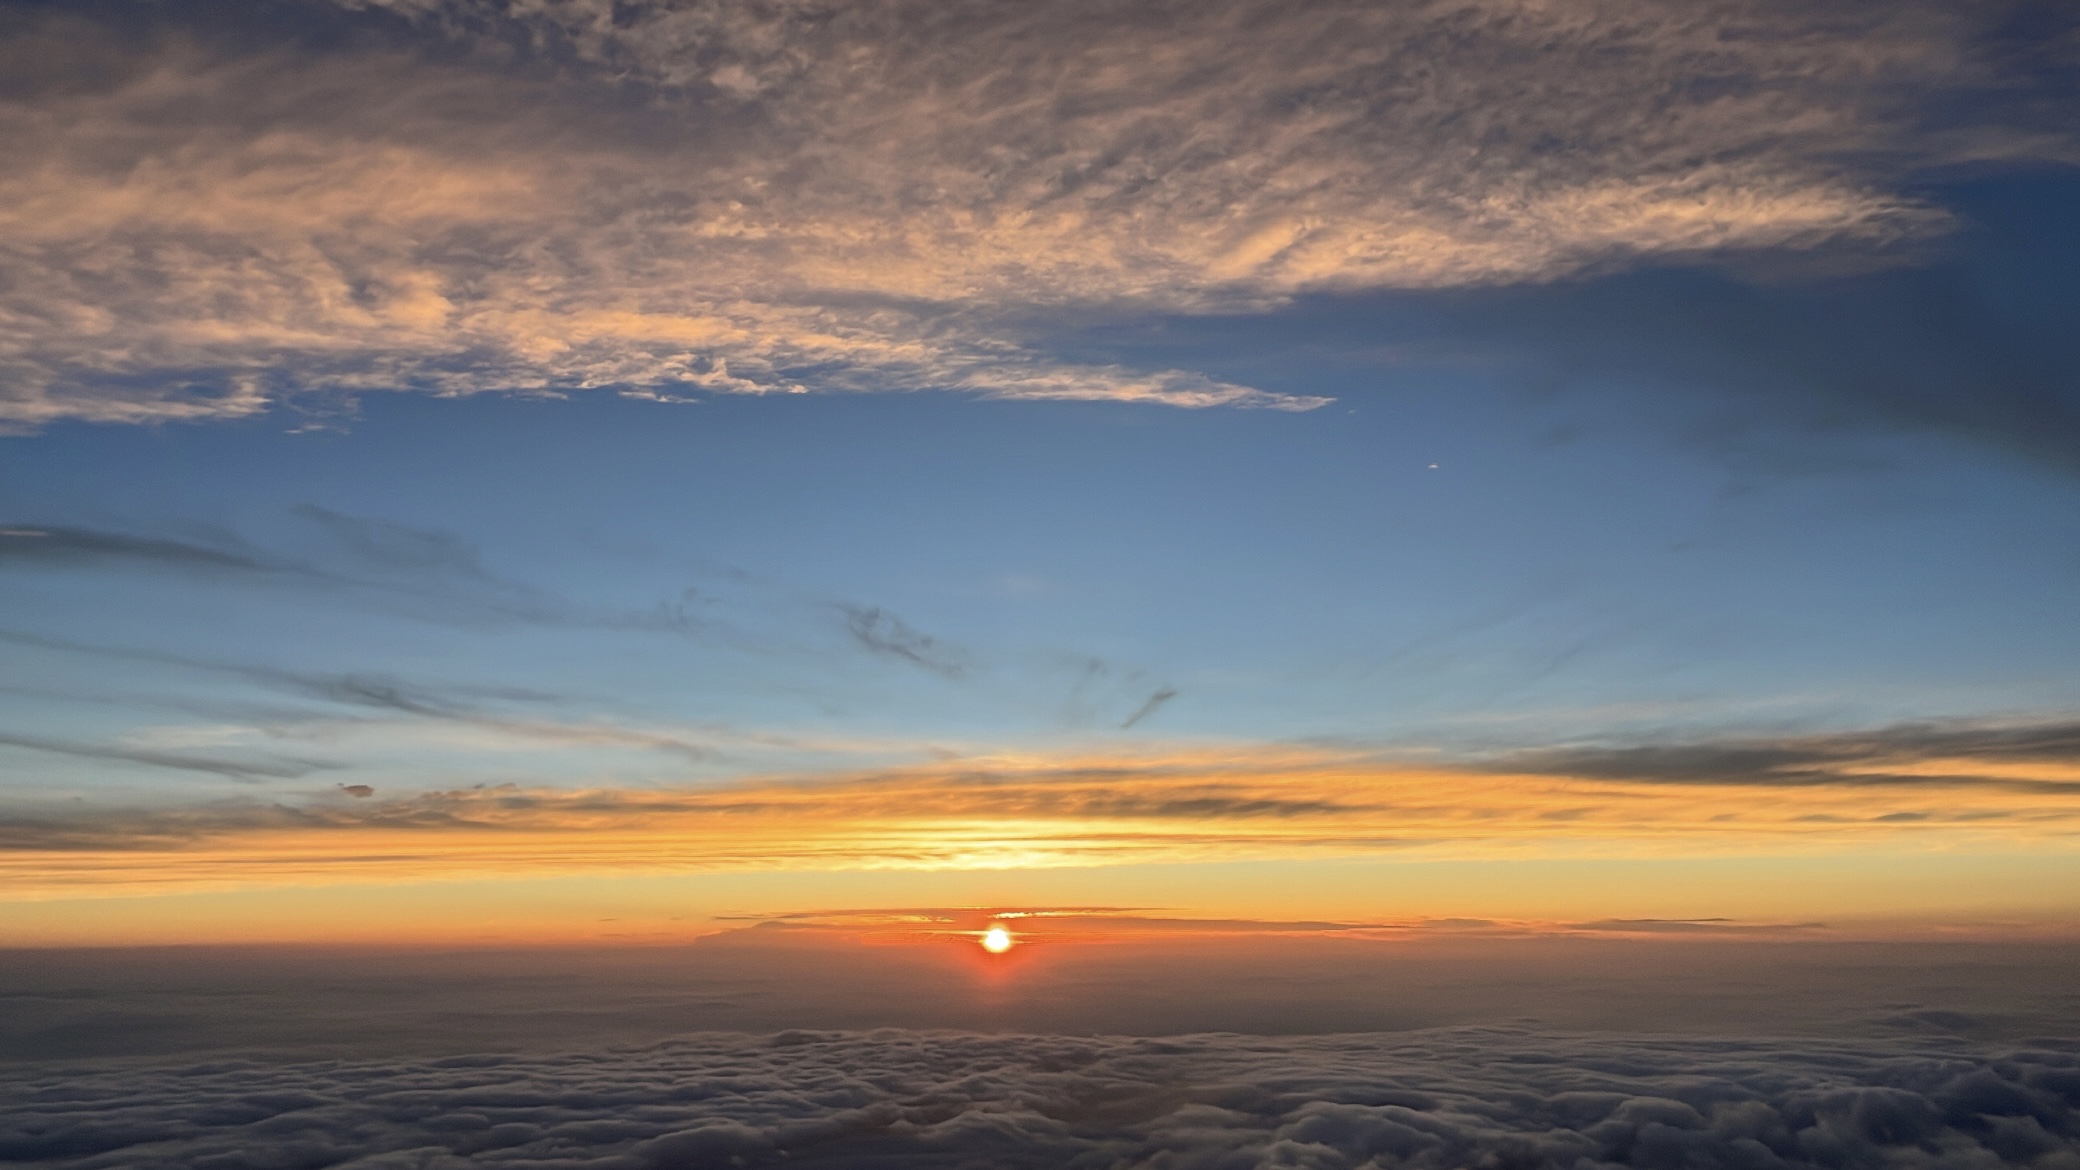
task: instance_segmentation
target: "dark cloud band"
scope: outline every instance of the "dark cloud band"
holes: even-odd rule
[[[2080,782],[2064,774],[2080,761],[2080,722],[2066,719],[2025,722],[1924,721],[1838,734],[1610,745],[1523,752],[1502,757],[1494,763],[1512,770],[1630,782],[1787,787],[1822,785],[1875,786],[1951,786],[1972,784],[2026,789],[2056,794],[2080,791]],[[2014,769],[2038,768],[2035,776]]]

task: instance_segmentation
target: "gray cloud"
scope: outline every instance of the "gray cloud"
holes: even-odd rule
[[[278,573],[284,566],[269,563],[244,550],[221,548],[191,542],[61,526],[15,524],[0,528],[0,566],[44,566],[67,567],[109,565],[203,571],[250,573]]]
[[[1107,727],[1125,730],[1137,725],[1178,695],[1176,688],[1146,670],[1092,656],[1061,655],[1048,662],[1050,673],[1068,673],[1073,679],[1059,710],[1061,723],[1070,727]]]
[[[0,850],[44,851],[62,849],[123,853],[186,849],[233,832],[346,827],[403,830],[470,828],[482,824],[457,802],[417,800],[364,801],[352,788],[373,788],[367,785],[340,785],[320,798],[296,801],[238,798],[191,802],[176,807],[108,807],[79,802],[42,802],[0,808]],[[525,796],[508,793],[510,786],[486,790],[480,785],[473,793],[485,803],[525,804]],[[416,855],[394,850],[396,858]]]
[[[691,633],[695,625],[682,608],[666,604],[638,611],[595,610],[485,570],[475,545],[457,534],[345,514],[305,503],[292,513],[314,529],[322,544],[305,557],[256,549],[226,534],[214,543],[71,526],[16,522],[0,526],[0,568],[59,568],[119,571],[212,573],[267,586],[303,589],[436,622],[466,625],[509,622],[537,625]]]
[[[38,567],[124,572],[206,572],[264,588],[294,590],[311,599],[364,607],[467,628],[517,624],[671,634],[730,649],[797,659],[844,653],[821,638],[800,639],[794,631],[822,628],[834,607],[853,646],[949,679],[967,678],[977,670],[980,654],[925,632],[884,607],[817,598],[772,582],[709,597],[689,589],[681,600],[644,611],[594,607],[501,576],[487,567],[476,545],[457,534],[304,504],[291,511],[308,528],[279,542],[282,550],[257,549],[228,535],[213,544],[67,526],[17,524],[0,528],[0,569]],[[321,672],[225,661],[146,649],[106,646],[0,629],[0,642],[194,670],[241,679],[278,692],[347,707],[458,722],[540,739],[650,747],[702,761],[718,754],[701,740],[733,737],[727,729],[709,726],[694,734],[654,733],[596,722],[562,721],[501,713],[503,705],[554,703],[560,697],[499,686],[431,685],[378,671]],[[1149,694],[1143,673],[1080,658],[1070,704],[1113,724],[1123,709],[1138,723],[1175,692],[1164,686]],[[776,747],[805,747],[799,736],[734,735]],[[243,711],[238,717],[280,724],[282,713]],[[28,688],[28,692],[99,702],[106,697],[65,695]],[[310,722],[290,711],[289,722]]]
[[[244,680],[281,693],[349,707],[467,725],[533,740],[653,749],[701,762],[718,756],[716,748],[683,736],[598,723],[503,714],[488,703],[555,703],[560,696],[518,688],[423,684],[376,672],[309,672],[245,663],[227,662],[152,650],[103,646],[0,629],[0,642],[129,661],[144,662]]]
[[[413,527],[377,518],[348,515],[307,502],[291,510],[296,516],[318,527],[352,555],[366,564],[393,570],[423,573],[429,572],[481,578],[488,578],[475,545],[456,534]]]
[[[840,607],[845,616],[847,629],[858,644],[875,654],[908,662],[945,677],[957,679],[965,675],[967,667],[959,651],[941,640],[919,631],[895,615],[875,606],[844,605]]]
[[[1647,1168],[2066,1166],[2080,1151],[2080,1058],[2064,1048],[1989,1050],[1954,1042],[1882,1043],[1554,1037],[1507,1029],[1287,1038],[1191,1035],[1155,1039],[908,1032],[783,1032],[766,1037],[701,1033],[651,1047],[553,1057],[486,1056],[405,1062],[280,1063],[248,1059],[175,1066],[17,1066],[0,1073],[0,1159],[66,1168],[315,1165],[695,1170],[704,1167],[1140,1167],[1169,1170],[1242,1166],[1440,1170],[1469,1166],[1633,1166]]]
[[[665,604],[643,611],[598,611],[486,569],[476,544],[454,532],[406,525],[376,517],[350,515],[305,502],[291,511],[322,540],[311,572],[329,584],[429,620],[454,622],[511,621],[537,625],[690,633],[694,626],[681,609]]]
[[[1723,784],[1770,786],[1841,785],[1951,785],[1975,783],[2057,794],[2080,791],[2080,781],[2056,778],[2057,769],[2080,763],[2080,722],[2065,720],[2005,723],[1957,720],[1901,724],[1872,730],[1821,735],[1591,746],[1512,753],[1491,761],[1496,766],[1511,770],[1640,782]],[[2053,775],[2016,774],[2016,766],[2048,766]]]
[[[120,745],[0,732],[0,746],[85,759],[130,764],[181,771],[208,773],[240,781],[300,778],[318,770],[340,767],[335,763],[316,760],[280,758],[231,758],[202,756]]]
[[[1041,5],[812,0],[760,6],[687,2],[350,0],[352,35],[295,37],[185,9],[143,29],[40,14],[17,19],[21,79],[0,106],[0,146],[16,164],[0,184],[0,218],[12,242],[0,304],[1,420],[21,430],[66,417],[131,422],[247,416],[279,400],[390,389],[556,393],[602,388],[658,399],[701,393],[942,388],[981,395],[1310,409],[1325,400],[1229,383],[1198,372],[1054,361],[1029,342],[1063,308],[1252,311],[1307,292],[1533,283],[1652,259],[1763,251],[1861,255],[1946,231],[1948,217],[1913,193],[1912,176],[1930,166],[2076,158],[2069,106],[2001,27],[2002,6],[1630,2],[1415,4],[1053,0]]]
[[[1122,730],[1131,728],[1152,714],[1166,703],[1177,696],[1179,692],[1174,687],[1164,686],[1154,692],[1119,725]]]

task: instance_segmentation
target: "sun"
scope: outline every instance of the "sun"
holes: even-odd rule
[[[981,945],[990,953],[1001,954],[1009,950],[1015,944],[1012,935],[1006,928],[1000,925],[992,925],[981,935]]]

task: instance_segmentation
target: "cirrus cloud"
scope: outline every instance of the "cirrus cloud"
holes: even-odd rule
[[[2033,115],[1975,18],[1951,6],[1666,5],[1598,0],[1552,5],[1195,4],[849,5],[386,0],[348,4],[354,47],[252,49],[252,33],[195,20],[137,30],[48,15],[12,16],[18,86],[0,105],[0,140],[13,164],[0,180],[0,423],[23,430],[68,417],[125,423],[241,416],[290,398],[322,413],[365,391],[563,393],[594,388],[666,400],[707,393],[945,389],[992,397],[1311,409],[1324,398],[1234,384],[1200,372],[1063,361],[1039,341],[1062,311],[1256,311],[1308,292],[1525,283],[1645,259],[1750,251],[1874,248],[1943,231],[1946,216],[1907,194],[1906,177],[1925,165],[2074,156],[2069,134]]]

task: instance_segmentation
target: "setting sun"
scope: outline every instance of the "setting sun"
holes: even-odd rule
[[[1014,944],[1013,936],[1006,928],[1000,925],[993,925],[981,936],[981,945],[988,951],[994,954],[1001,954],[1009,950]]]

